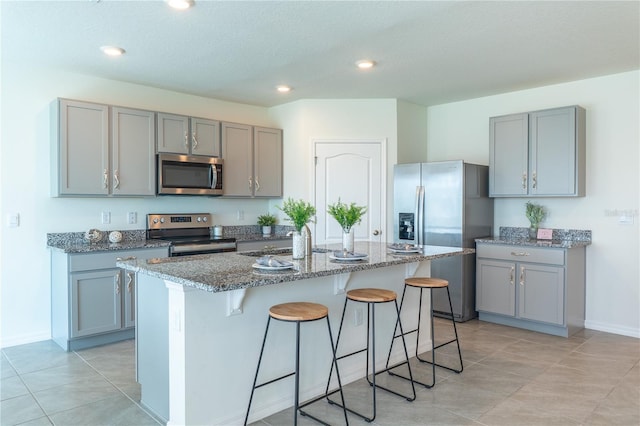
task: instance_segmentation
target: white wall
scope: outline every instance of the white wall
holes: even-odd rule
[[[398,101],[397,121],[398,135],[397,164],[421,162],[427,162],[427,137],[428,133],[427,116],[427,109],[426,107],[402,101]]]
[[[50,144],[54,143],[49,133],[49,104],[58,97],[77,99],[266,126],[275,126],[265,108],[243,105],[69,73],[23,68],[3,60],[2,66],[1,133],[0,161],[2,189],[1,198],[1,272],[1,346],[6,346],[46,339],[50,336],[50,270],[49,252],[46,246],[46,233],[80,231],[95,227],[103,230],[146,229],[145,214],[157,212],[211,212],[216,222],[224,225],[237,224],[253,225],[257,216],[268,210],[268,200],[227,200],[205,197],[171,197],[118,199],[112,198],[78,199],[51,198],[49,194],[50,158]],[[7,213],[20,213],[20,227],[8,228],[6,222]],[[138,211],[138,224],[127,226],[125,218],[128,211]],[[112,222],[109,226],[100,224],[100,213],[103,209],[111,212]],[[246,213],[244,221],[236,221],[238,208]]]
[[[640,71],[625,73],[436,106],[428,108],[428,161],[460,159],[481,164],[489,164],[489,117],[494,116],[576,104],[580,105],[587,110],[586,139],[586,197],[557,199],[545,198],[534,200],[546,206],[550,213],[543,225],[554,228],[592,229],[594,243],[587,248],[586,327],[640,337],[640,300],[639,245],[640,239],[638,210],[640,189],[639,165]],[[495,231],[500,226],[529,226],[524,214],[525,198],[495,199]],[[628,210],[635,214],[633,225],[619,225],[617,216],[608,216],[607,211]]]
[[[284,129],[284,197],[302,198],[312,201],[314,195],[312,184],[314,170],[312,154],[312,143],[313,139],[333,140],[358,140],[369,139],[374,140],[387,139],[387,176],[391,177],[396,159],[398,130],[396,121],[397,103],[395,99],[355,99],[353,100],[304,100],[272,108],[270,112],[276,125]],[[387,203],[387,231],[392,229],[393,204]],[[392,180],[388,178],[386,191],[389,198],[393,188]]]

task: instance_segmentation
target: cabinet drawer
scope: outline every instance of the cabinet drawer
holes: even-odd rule
[[[136,257],[146,259],[156,257],[168,257],[168,248],[152,248],[150,249],[129,250],[119,251],[111,251],[75,254],[69,255],[69,268],[70,272],[78,271],[106,269],[115,267],[118,258]]]
[[[288,238],[287,239],[275,240],[267,240],[253,241],[237,242],[237,252],[260,250],[265,250],[277,248],[283,248],[292,246],[292,239]]]
[[[540,248],[527,246],[507,245],[481,244],[477,244],[477,257],[505,260],[519,262],[542,263],[556,265],[565,265],[565,249],[547,248]]]

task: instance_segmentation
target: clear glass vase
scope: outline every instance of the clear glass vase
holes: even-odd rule
[[[347,231],[343,230],[342,237],[342,242],[343,250],[345,250],[350,253],[354,252],[354,231],[352,227],[349,231]]]
[[[305,240],[301,233],[295,230],[292,235],[292,259],[305,259]]]
[[[536,239],[537,239],[537,234],[538,228],[536,227],[530,227],[529,230],[529,239],[533,240]]]

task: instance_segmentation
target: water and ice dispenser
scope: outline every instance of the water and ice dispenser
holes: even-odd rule
[[[398,238],[401,240],[415,240],[415,217],[414,213],[399,213],[398,224],[399,222],[399,231]]]

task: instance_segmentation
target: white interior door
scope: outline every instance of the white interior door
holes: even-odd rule
[[[314,144],[315,166],[315,204],[317,211],[314,235],[318,243],[342,242],[342,231],[335,219],[327,214],[327,206],[340,200],[344,203],[354,203],[367,206],[367,211],[360,224],[354,227],[355,240],[384,241],[383,228],[386,221],[385,217],[386,189],[386,140],[358,141],[331,141],[315,140]]]

